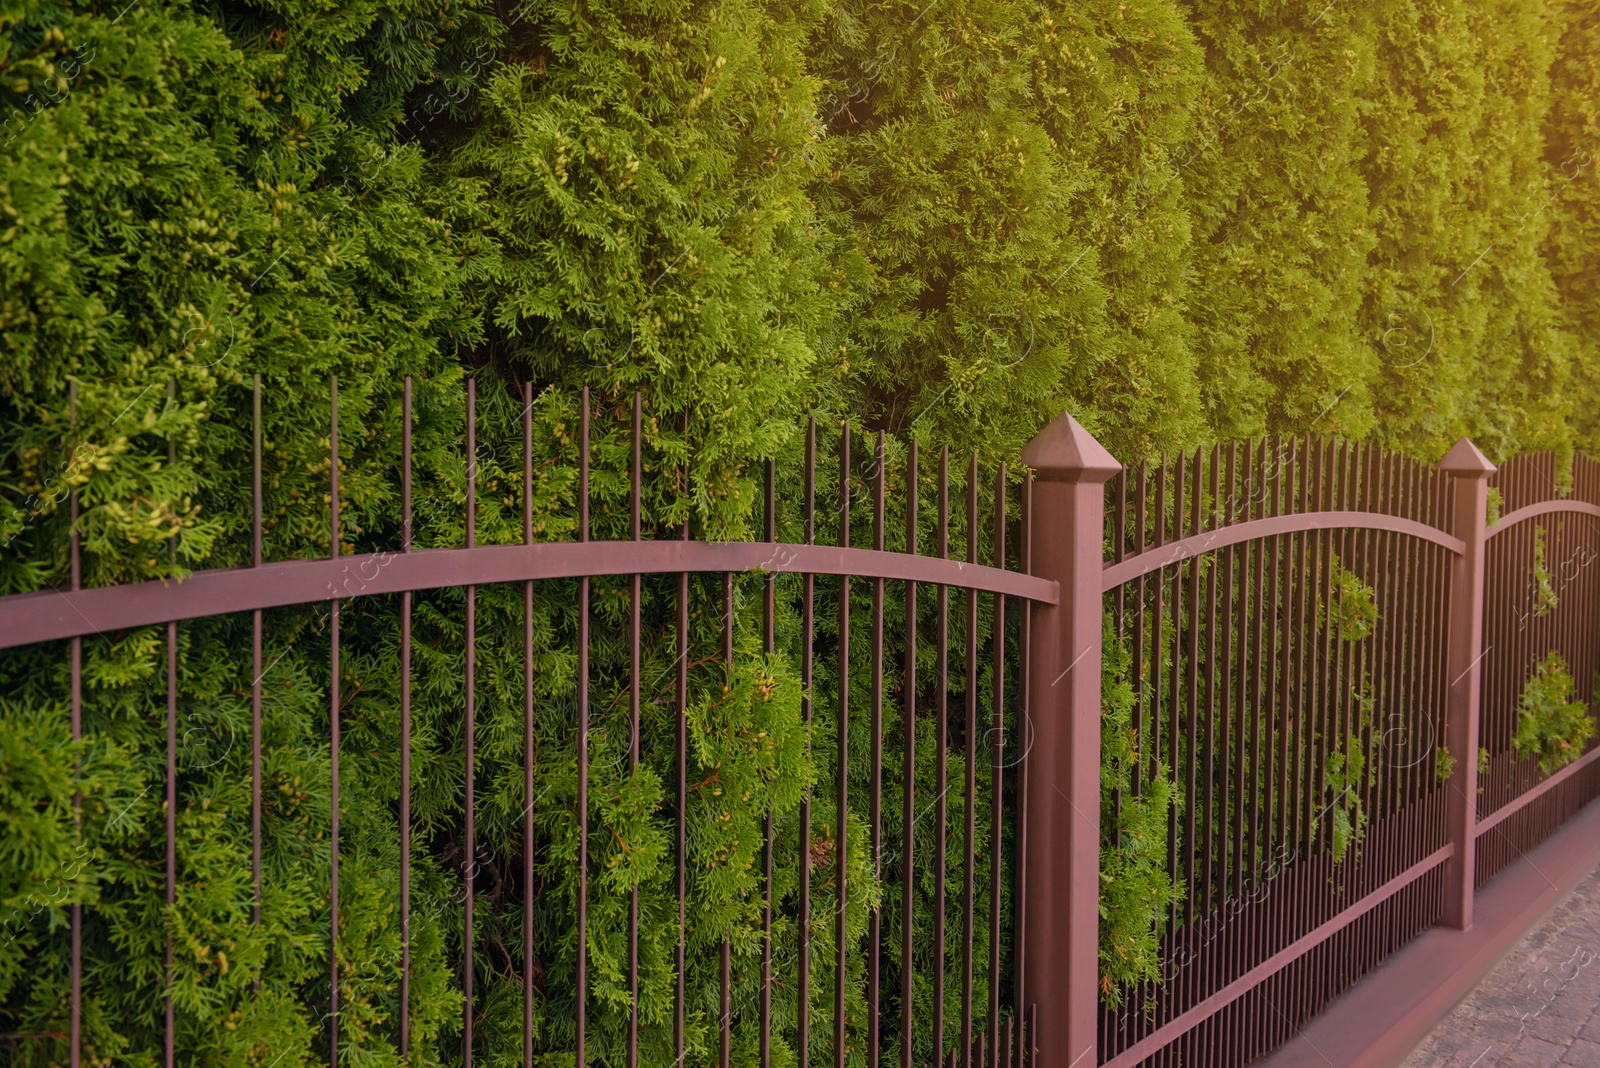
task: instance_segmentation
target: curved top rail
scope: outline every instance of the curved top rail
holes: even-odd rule
[[[1130,580],[1209,551],[1268,536],[1327,529],[1367,529],[1400,533],[1420,538],[1441,546],[1459,555],[1466,549],[1462,541],[1434,527],[1409,519],[1386,514],[1358,511],[1324,511],[1267,517],[1193,535],[1104,566],[1102,573],[1102,589],[1107,592]]]
[[[377,553],[331,559],[286,561],[253,567],[200,571],[176,582],[153,581],[73,591],[50,591],[0,597],[0,649],[160,623],[276,607],[435,588],[575,577],[644,573],[767,571],[840,575],[941,584],[1012,596],[1052,605],[1059,602],[1059,585],[1054,581],[955,560],[876,550],[778,543],[665,541],[510,544],[506,545]]]
[[[1491,539],[1519,523],[1541,515],[1558,512],[1565,512],[1600,517],[1600,506],[1586,502],[1567,499],[1560,499],[1536,503],[1518,509],[1504,516],[1497,522],[1489,526],[1485,534],[1485,539]]]

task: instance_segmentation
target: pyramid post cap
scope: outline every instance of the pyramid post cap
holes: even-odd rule
[[[1469,439],[1463,437],[1436,463],[1436,470],[1456,477],[1475,478],[1486,478],[1498,469]]]
[[[1037,478],[1043,481],[1104,483],[1122,470],[1122,465],[1070,414],[1063,412],[1031,440],[1021,451],[1021,462],[1033,470]]]

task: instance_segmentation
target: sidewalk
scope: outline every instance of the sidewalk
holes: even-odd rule
[[[1587,874],[1574,892],[1518,944],[1430,1034],[1404,1062],[1403,1068],[1491,1068],[1496,1065],[1511,1068],[1600,1068],[1600,867]]]

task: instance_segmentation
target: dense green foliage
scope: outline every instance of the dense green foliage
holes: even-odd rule
[[[248,563],[252,386],[262,381],[267,560],[329,553],[330,377],[339,378],[340,551],[376,568],[399,539],[400,382],[416,379],[416,545],[465,540],[464,381],[478,382],[477,541],[520,541],[525,496],[535,540],[575,536],[577,390],[595,396],[593,535],[626,535],[629,399],[645,394],[644,536],[756,534],[763,460],[780,460],[785,536],[801,541],[793,506],[804,418],[815,413],[827,453],[843,420],[921,441],[923,502],[933,498],[933,448],[951,446],[954,500],[968,451],[1006,463],[1047,419],[1068,407],[1124,460],[1231,435],[1312,431],[1378,439],[1432,456],[1466,433],[1495,457],[1535,447],[1599,449],[1600,20],[1585,0],[1279,5],[1183,0],[921,0],[379,1],[357,4],[0,2],[0,594],[66,586],[69,488],[78,491],[86,586]],[[220,619],[180,629],[179,903],[163,906],[165,629],[150,628],[85,639],[84,742],[70,740],[65,647],[0,655],[0,1014],[16,1063],[61,1061],[68,906],[88,904],[87,1049],[116,1063],[158,1063],[163,937],[173,931],[180,1049],[195,1064],[305,1065],[325,1050],[330,690],[337,681],[343,729],[340,955],[344,1055],[366,1066],[396,1062],[399,655],[394,605],[354,602],[342,611],[342,677],[329,679],[326,609],[267,613],[265,922],[250,925],[248,794],[249,619]],[[458,1057],[461,870],[480,870],[481,1057],[503,1063],[521,1038],[517,960],[538,959],[537,1041],[558,1050],[573,1028],[575,588],[554,583],[532,594],[538,778],[522,795],[523,591],[478,591],[478,859],[461,843],[463,592],[417,595],[413,646],[417,887],[411,1044],[423,1062]],[[831,857],[837,772],[806,749],[793,583],[785,579],[774,654],[762,648],[757,579],[737,586],[734,663],[721,663],[717,590],[699,589],[689,635],[692,802],[688,1047],[706,1061],[714,1048],[719,943],[730,938],[742,1015],[735,1060],[751,1062],[761,821],[770,810],[779,849]],[[596,1063],[621,1062],[627,894],[640,889],[646,1064],[665,1059],[673,978],[670,694],[678,648],[671,586],[644,586],[645,761],[627,760],[626,583],[596,582],[590,1005]],[[1152,973],[1161,919],[1185,889],[1161,874],[1156,840],[1176,801],[1153,790],[1108,824],[1104,973],[1112,987]],[[834,912],[858,938],[875,902],[890,923],[962,888],[919,868],[913,903],[875,879],[852,805],[847,902],[814,879],[812,1036],[831,1042]],[[1115,795],[1142,759],[1108,658],[1106,789]],[[532,802],[537,826],[538,944],[521,945],[521,811]],[[836,739],[837,676],[819,657],[810,742],[821,753]],[[867,501],[875,469],[858,444],[853,489],[822,473],[824,512]],[[1350,579],[1331,611],[1352,634],[1372,622]],[[775,1064],[793,1063],[793,991],[779,999]],[[819,590],[818,649],[837,648],[838,593]],[[932,724],[917,726],[917,789],[934,794]],[[535,477],[523,484],[522,385],[531,382]],[[1328,770],[1335,800],[1366,773],[1352,753]],[[925,708],[935,652],[926,622],[916,651]],[[776,954],[792,960],[798,935],[787,911],[775,924]],[[859,716],[850,723],[853,785],[870,743]],[[905,448],[890,444],[890,495],[905,486]],[[862,1056],[860,975],[846,1009]],[[934,1008],[925,968],[913,992],[919,1014]],[[798,822],[806,786],[816,793],[809,835]],[[1347,846],[1366,814],[1341,810]]]
[[[1519,701],[1517,726],[1512,738],[1512,745],[1520,758],[1537,757],[1539,773],[1547,776],[1583,756],[1586,744],[1596,731],[1595,721],[1584,701],[1573,699],[1575,684],[1562,657],[1552,650],[1525,684]]]
[[[1104,647],[1102,690],[1102,782],[1099,969],[1101,993],[1108,1004],[1119,1005],[1129,985],[1157,978],[1162,972],[1161,938],[1172,910],[1182,901],[1187,888],[1167,871],[1167,832],[1170,815],[1183,804],[1166,764],[1154,761],[1145,750],[1132,718],[1135,703],[1130,652],[1108,625]],[[1135,779],[1142,779],[1143,788],[1135,793]]]

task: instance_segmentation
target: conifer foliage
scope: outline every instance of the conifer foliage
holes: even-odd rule
[[[66,587],[72,492],[86,587],[249,564],[253,397],[262,396],[265,558],[382,557],[403,537],[398,471],[403,380],[415,384],[415,545],[461,546],[471,482],[479,545],[522,541],[525,500],[535,541],[576,538],[578,394],[594,398],[592,537],[628,537],[632,397],[643,396],[643,536],[757,537],[767,461],[778,465],[780,537],[803,541],[792,490],[809,419],[820,429],[824,540],[844,500],[866,502],[878,472],[858,432],[886,429],[889,500],[906,490],[908,440],[921,442],[924,501],[939,447],[999,463],[1065,407],[1126,461],[1233,435],[1312,432],[1371,438],[1433,456],[1465,433],[1496,457],[1534,448],[1599,450],[1600,22],[1584,0],[1321,0],[1298,7],[1233,0],[654,0],[377,0],[352,5],[0,0],[0,595]],[[351,1065],[399,1064],[398,759],[400,652],[395,606],[352,600],[341,609],[342,673],[329,678],[330,610],[314,605],[266,613],[264,901],[252,924],[249,823],[250,619],[220,618],[179,628],[178,901],[164,905],[166,628],[84,639],[84,739],[70,739],[65,645],[0,653],[0,1035],[6,1062],[41,1066],[65,1060],[68,910],[85,906],[85,1047],[97,1063],[160,1063],[168,933],[180,1063],[291,1067],[327,1056],[329,708],[336,685],[343,731],[339,940],[341,1057]],[[696,578],[688,650],[678,648],[673,581],[643,584],[644,713],[644,759],[629,760],[626,581],[593,584],[590,943],[576,946],[575,584],[477,591],[478,852],[462,841],[464,592],[417,594],[413,638],[413,1064],[460,1062],[463,872],[475,873],[478,1063],[518,1063],[524,962],[532,960],[540,1063],[570,1065],[576,955],[589,960],[591,1063],[624,1063],[628,899],[641,899],[641,1064],[669,1062],[676,969],[671,692],[680,656],[691,664],[686,1057],[714,1063],[721,943],[734,960],[735,1064],[755,1064],[761,841],[768,812],[783,855],[834,856],[836,698],[869,699],[823,661],[802,693],[799,617],[783,606],[766,652],[757,578],[736,583],[729,663],[719,583]],[[1161,878],[1141,830],[1167,819],[1160,792],[1106,834],[1105,959],[1111,985],[1153,975],[1161,918],[1186,889]],[[857,893],[841,903],[818,875],[811,932],[813,1057],[832,1048],[835,914],[859,940],[871,909],[914,911],[926,962],[935,900],[962,892],[919,870],[910,900],[873,878],[855,786],[843,859]],[[1111,685],[1105,775],[1109,791],[1139,762]],[[851,1063],[865,1063],[864,976],[856,953],[845,985]],[[780,868],[774,956],[795,960],[794,879]],[[797,1063],[795,994],[775,999],[773,1064]],[[535,793],[524,794],[522,696],[530,680],[537,700]],[[817,648],[838,649],[839,592],[819,592]],[[918,789],[933,794],[932,725],[916,725]],[[828,469],[846,421],[858,431],[850,483]],[[328,523],[336,379],[341,523]],[[467,380],[477,388],[478,454],[462,456]],[[522,886],[522,812],[535,821],[535,886]],[[859,718],[848,727],[854,784],[871,743]],[[937,1009],[925,969],[909,1009],[924,1021]],[[532,946],[523,943],[520,902],[541,900]],[[523,417],[533,429],[534,479],[522,478]],[[524,612],[530,605],[536,651],[523,678]],[[926,619],[915,661],[932,672]],[[983,856],[997,833],[975,817]]]

